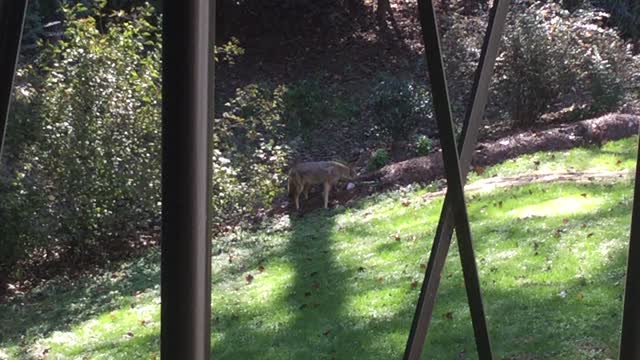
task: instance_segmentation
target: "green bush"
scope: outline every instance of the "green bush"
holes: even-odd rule
[[[425,124],[433,119],[432,110],[432,102],[430,93],[426,86],[418,83],[412,80],[405,80],[390,76],[384,76],[374,88],[368,100],[367,106],[369,114],[378,126],[385,130],[394,142],[406,140],[414,129],[421,123]]]
[[[289,86],[284,97],[285,117],[288,129],[294,134],[306,132],[327,120],[331,112],[327,93],[323,89],[318,80],[303,80]]]
[[[372,169],[379,169],[383,167],[389,163],[390,161],[390,156],[389,152],[385,149],[377,149],[371,156],[369,160],[369,168]]]
[[[606,21],[607,25],[615,26],[623,35],[635,41],[640,41],[640,3],[634,0],[566,0],[561,4],[566,8],[572,10],[597,8],[611,14]]]
[[[106,242],[125,240],[132,230],[158,217],[160,210],[161,47],[159,29],[153,25],[152,7],[146,6],[129,13],[117,13],[98,28],[96,21],[83,7],[65,8],[67,28],[63,40],[42,49],[42,54],[33,67],[26,67],[18,71],[15,102],[12,109],[7,147],[0,177],[0,263],[9,267],[38,249],[58,253],[66,251],[79,256],[90,250],[106,246]],[[212,140],[213,204],[215,225],[233,219],[270,202],[284,184],[288,149],[285,145],[283,119],[285,87],[270,88],[250,84],[237,90],[235,96],[226,103],[222,116],[216,118]],[[217,61],[230,62],[242,52],[236,40],[216,50]]]
[[[519,125],[529,124],[536,121],[543,113],[574,105],[584,109],[583,116],[591,116],[616,109],[628,94],[633,72],[637,67],[637,61],[632,57],[630,49],[613,30],[603,27],[602,23],[607,14],[592,10],[582,10],[570,13],[554,3],[537,3],[531,6],[518,5],[511,11],[500,54],[496,63],[495,85],[497,92],[496,107],[506,107],[512,119]]]
[[[268,205],[282,188],[286,175],[284,171],[288,160],[289,149],[285,141],[285,125],[282,119],[284,108],[284,98],[287,87],[279,86],[272,90],[265,86],[252,84],[237,90],[234,98],[227,102],[223,116],[216,120],[213,148],[213,198],[214,222],[219,223],[247,213],[261,206]]]
[[[433,141],[427,136],[423,135],[419,135],[416,140],[415,143],[415,148],[418,155],[423,156],[427,155],[432,152],[433,146]]]
[[[483,17],[465,16],[453,12],[442,21],[447,25],[447,30],[442,34],[443,54],[447,78],[447,82],[453,118],[457,125],[461,126],[469,101],[469,96],[480,55],[480,51],[486,27]],[[423,73],[427,73],[425,68]]]
[[[296,82],[288,86],[284,95],[284,111],[283,116],[290,135],[301,135],[306,136],[311,130],[315,129],[328,122],[345,122],[356,116],[357,108],[349,101],[339,94],[333,91],[326,85],[316,78]]]
[[[30,143],[10,147],[11,172],[3,175],[0,210],[3,220],[0,224],[0,253],[9,261],[22,257],[27,250],[38,247],[67,248],[78,254],[89,247],[114,239],[123,239],[130,231],[158,214],[160,196],[160,31],[148,20],[152,10],[147,6],[136,10],[127,18],[117,18],[99,30],[93,17],[78,18],[79,8],[65,8],[66,28],[63,40],[42,49],[42,55],[26,77],[30,82],[19,86],[18,108],[29,107],[28,113],[19,112],[14,115],[31,117],[12,123],[11,136],[31,128]]]

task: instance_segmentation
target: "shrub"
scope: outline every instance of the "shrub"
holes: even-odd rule
[[[389,163],[390,161],[390,156],[389,152],[385,149],[377,149],[372,155],[369,161],[369,168],[372,169],[379,169],[383,167]]]
[[[308,131],[325,121],[330,114],[328,96],[323,89],[318,80],[303,80],[289,86],[285,96],[284,97],[285,117],[288,129],[294,134]]]
[[[34,132],[29,137],[31,143],[11,148],[12,172],[4,174],[0,212],[11,220],[0,223],[0,252],[8,263],[20,257],[29,249],[42,246],[47,248],[68,247],[77,253],[100,241],[121,237],[159,212],[160,180],[160,73],[160,31],[147,20],[152,11],[148,6],[136,10],[131,19],[117,19],[100,33],[92,17],[78,18],[79,7],[65,9],[67,27],[63,40],[42,49],[42,55],[27,77],[32,83],[19,86],[18,109],[28,106],[30,118],[22,118],[11,125],[18,129],[9,133],[18,135],[27,129]],[[25,116],[21,111],[14,116]]]
[[[423,135],[421,135],[417,137],[415,144],[415,148],[418,155],[423,156],[427,155],[432,151],[433,147],[433,142],[430,137]]]
[[[346,122],[357,114],[357,108],[342,96],[332,91],[317,78],[313,78],[296,82],[288,86],[284,96],[284,112],[283,116],[290,134],[295,136],[300,134],[306,136],[312,130],[328,122]]]
[[[611,15],[606,21],[607,25],[611,25],[617,27],[622,34],[637,42],[640,38],[640,3],[633,0],[572,0],[562,2],[563,7],[570,9],[570,10],[596,8],[602,9]]]
[[[406,140],[410,134],[421,122],[426,123],[432,119],[432,102],[430,93],[426,86],[411,80],[405,80],[389,76],[385,76],[374,88],[372,93],[369,98],[367,106],[370,115],[378,126],[385,130],[394,142]]]
[[[463,16],[453,11],[444,20],[448,29],[442,35],[442,46],[447,78],[447,82],[451,105],[452,116],[457,125],[461,126],[469,101],[470,90],[473,84],[474,76],[480,55],[480,50],[486,28],[486,24],[483,18],[472,16]]]
[[[633,69],[637,66],[637,61],[633,59],[629,47],[611,30],[603,27],[602,23],[607,14],[593,10],[580,10],[572,14],[553,3],[537,3],[528,7],[521,4],[511,11],[500,54],[496,63],[495,85],[498,93],[497,103],[507,107],[512,119],[518,124],[523,125],[536,121],[543,113],[571,105],[577,105],[586,110],[583,117],[615,110],[626,96]]]
[[[285,142],[285,126],[283,121],[285,86],[279,86],[272,90],[265,86],[252,84],[236,90],[236,96],[225,105],[225,111],[221,118],[216,119],[216,130],[213,142],[213,199],[214,221],[219,223],[241,215],[271,202],[283,185],[285,178],[284,170],[288,159],[289,150]]]
[[[160,32],[148,19],[151,15],[152,9],[147,6],[135,10],[128,19],[118,18],[99,30],[93,17],[78,18],[79,7],[65,8],[67,26],[63,40],[45,48],[30,76],[36,79],[32,84],[23,84],[19,101],[29,103],[31,117],[11,126],[24,126],[27,121],[37,130],[32,136],[34,141],[9,158],[18,159],[3,182],[0,206],[1,216],[11,216],[10,221],[0,222],[0,252],[9,259],[20,257],[26,250],[40,246],[69,248],[77,254],[108,239],[122,239],[129,231],[145,222],[159,212],[160,178]]]

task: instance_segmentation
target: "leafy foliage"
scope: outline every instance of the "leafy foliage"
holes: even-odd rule
[[[428,155],[433,149],[433,140],[427,136],[425,135],[419,135],[416,140],[415,143],[415,148],[418,155],[423,156]]]
[[[214,52],[215,62],[226,62],[230,64],[234,64],[236,58],[244,54],[244,49],[240,45],[239,39],[232,37],[228,42],[223,44],[220,46],[215,46]]]
[[[636,41],[640,40],[640,3],[634,0],[571,0],[569,1],[564,1],[562,5],[570,10],[595,8],[604,10],[611,15],[607,20],[607,24],[616,27],[624,35]]]
[[[3,181],[6,192],[2,192],[0,212],[14,218],[0,223],[2,254],[9,259],[20,257],[24,251],[39,246],[71,248],[76,254],[100,242],[124,236],[133,228],[154,217],[159,211],[160,169],[160,42],[158,29],[147,20],[152,10],[147,6],[136,9],[131,18],[112,22],[108,28],[98,31],[94,17],[79,18],[80,6],[64,8],[67,26],[63,40],[43,49],[41,58],[31,72],[34,82],[22,86],[22,101],[29,104],[33,118],[22,120],[38,130],[33,136],[35,141],[25,148],[11,175]]]
[[[553,3],[538,3],[527,7],[521,4],[511,11],[500,56],[497,60],[495,85],[498,95],[498,103],[508,107],[511,116],[518,124],[528,124],[539,118],[544,112],[574,104],[583,109],[582,115],[593,115],[614,110],[620,105],[628,91],[634,71],[638,66],[638,61],[633,58],[630,49],[613,30],[603,27],[602,23],[608,14],[592,10],[580,10],[572,14]]]
[[[323,83],[317,78],[313,78],[295,82],[287,86],[286,92],[284,96],[284,119],[290,135],[301,135],[305,136],[311,131],[327,123],[338,122],[342,123],[348,121],[357,114],[357,109],[350,102],[345,100],[343,96],[332,90],[328,85]]]
[[[252,84],[236,90],[236,96],[227,103],[222,117],[215,120],[215,132],[213,142],[213,207],[215,220],[220,222],[240,215],[272,201],[285,179],[284,169],[288,159],[288,147],[285,142],[285,127],[282,119],[284,108],[284,96],[287,89],[283,86],[279,86],[272,90],[256,84]]]
[[[430,93],[426,86],[422,85],[415,81],[411,80],[405,80],[398,78],[389,76],[385,76],[374,88],[368,100],[367,107],[370,115],[379,126],[387,131],[393,141],[398,141],[406,139],[410,134],[421,122],[424,123],[433,118],[432,111],[432,102]]]
[[[469,96],[480,55],[480,50],[486,25],[483,19],[479,17],[469,17],[463,16],[455,11],[442,20],[447,29],[442,36],[443,49],[447,78],[447,82],[451,105],[452,115],[457,125],[461,125],[469,100]]]
[[[391,158],[389,152],[385,149],[377,149],[371,156],[370,160],[369,161],[369,168],[372,169],[379,169],[383,167],[389,163]]]

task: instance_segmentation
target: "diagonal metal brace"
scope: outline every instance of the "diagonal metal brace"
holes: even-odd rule
[[[27,5],[27,0],[0,0],[0,157],[1,157],[12,90],[13,82],[23,28],[24,21]]]
[[[640,358],[640,263],[637,261],[640,257],[640,144],[639,142],[634,194],[629,247],[628,253],[625,294],[619,360],[634,360]]]
[[[452,167],[459,167],[459,187],[464,183],[477,141],[480,121],[486,104],[489,84],[508,10],[508,0],[495,0],[489,18],[488,28],[485,37],[471,95],[472,100],[468,108],[461,137],[460,161],[457,165],[457,153]],[[404,359],[419,359],[422,350],[431,318],[441,274],[449,247],[454,225],[454,198],[461,195],[448,190],[445,200],[421,290],[405,352]],[[482,313],[482,305],[478,286],[473,286],[473,278],[477,279],[477,275],[471,242],[465,243],[461,238],[458,242],[472,314],[473,317],[475,307],[476,318]],[[419,7],[426,46],[432,42],[434,37],[437,45],[437,32],[432,4],[419,1]],[[481,358],[491,358],[490,346],[483,315],[481,321],[474,321],[474,330],[476,330],[476,340]],[[447,101],[444,105],[445,119],[451,117]],[[451,163],[450,158],[443,153],[446,163]],[[436,63],[441,64],[441,58],[435,55]],[[427,37],[426,30],[432,31],[434,35]],[[427,26],[422,19],[426,19],[432,26]],[[449,190],[451,190],[453,185],[448,178]],[[436,87],[431,75],[435,95]],[[444,71],[440,65],[443,81]],[[445,85],[444,99],[447,100]],[[433,64],[433,60],[429,60],[429,64]],[[479,302],[474,302],[476,296]]]

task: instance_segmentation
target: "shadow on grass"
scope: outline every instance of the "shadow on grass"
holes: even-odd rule
[[[624,203],[626,195],[619,193],[598,203],[596,210],[577,215],[556,214],[514,222],[512,218],[487,217],[492,221],[485,224],[472,224],[478,254],[488,258],[495,252],[498,240],[514,241],[506,246],[512,249],[526,247],[523,256],[536,259],[529,270],[518,274],[520,264],[514,264],[509,268],[498,265],[492,271],[490,260],[480,265],[482,286],[490,329],[497,358],[522,359],[603,359],[616,357],[619,338],[626,246],[620,246],[620,233],[627,242],[628,230],[623,223],[631,207]],[[295,223],[287,253],[295,267],[296,273],[285,302],[294,318],[273,332],[253,328],[251,322],[229,325],[237,330],[226,331],[227,336],[217,343],[213,354],[222,358],[265,359],[331,359],[335,358],[386,359],[401,358],[417,298],[417,290],[405,290],[400,282],[359,287],[356,294],[349,287],[356,269],[340,269],[340,261],[331,250],[330,238],[335,227],[331,219],[311,217],[303,224]],[[476,357],[470,318],[455,245],[452,245],[423,357],[427,359],[472,359]],[[596,244],[606,246],[606,240],[618,239],[616,247],[594,266],[587,267],[581,276],[569,274],[560,252],[585,242],[579,233],[563,243],[567,232],[583,231],[586,239],[591,237],[586,233],[600,228],[583,228],[583,224],[597,223],[603,218],[614,218],[614,225],[601,223],[603,233],[592,238],[602,238]],[[375,296],[384,287],[395,287],[397,296],[405,298],[401,305],[386,311]],[[349,313],[349,303],[353,297],[374,293],[366,301],[375,311],[364,314],[358,311]],[[565,184],[562,189],[579,193],[589,190],[596,192],[609,189],[609,185],[579,185]],[[541,191],[539,197],[525,204],[518,203],[518,194],[528,194],[528,188],[514,194],[516,205],[527,206],[545,202],[558,195]],[[500,193],[481,197],[484,204],[497,202],[513,195]],[[375,249],[379,252],[401,252],[402,248],[393,243],[386,243]],[[263,352],[241,346],[242,342],[262,344]],[[488,240],[489,234],[508,230],[509,235]],[[555,259],[554,270],[545,270],[547,258]],[[555,237],[554,230],[560,227],[567,231]],[[551,238],[546,244],[535,245],[543,237]],[[547,280],[535,272],[552,274]],[[545,256],[534,256],[536,246]],[[614,191],[629,187],[618,184]],[[508,281],[500,281],[500,277],[507,277]],[[600,250],[586,250],[592,254]],[[334,296],[331,302],[323,301]]]
[[[564,283],[560,286],[538,284],[502,289],[491,285],[491,276],[484,279],[483,286],[487,314],[496,358],[507,359],[597,359],[614,358],[617,352],[622,304],[621,297],[623,289],[618,281],[625,262],[625,251],[621,250],[609,265],[590,275],[591,281],[587,283],[577,280]],[[241,325],[242,339],[224,338],[212,353],[216,358],[231,359],[386,359],[401,358],[415,304],[410,301],[387,316],[363,319],[350,314],[345,314],[336,306],[298,309],[295,321],[275,333],[255,330],[250,323]],[[458,275],[444,280],[439,292],[431,328],[422,359],[477,359],[464,288]],[[265,344],[264,351],[259,353],[241,346],[242,342]],[[292,293],[291,307],[304,303],[304,296]],[[307,290],[307,280],[303,275],[301,283],[296,282],[294,289]],[[415,299],[418,292],[404,294]],[[448,259],[448,266],[452,266],[453,259]],[[566,296],[559,295],[566,291]]]
[[[332,340],[339,331],[341,311],[346,292],[348,274],[356,269],[342,269],[337,265],[331,245],[331,238],[335,227],[334,218],[344,210],[328,210],[320,209],[307,214],[303,218],[295,217],[291,219],[291,231],[286,248],[281,255],[292,265],[294,274],[283,300],[288,317],[282,327],[268,333],[245,327],[240,331],[248,341],[264,344],[264,352],[259,354],[248,348],[236,348],[238,331],[223,332],[220,340],[210,356],[215,358],[242,359],[276,357],[297,359],[329,357],[335,350]],[[228,323],[229,319],[217,319],[219,323]]]
[[[30,339],[45,338],[55,331],[68,331],[74,326],[104,313],[121,308],[135,302],[134,294],[158,287],[160,281],[159,262],[159,252],[154,251],[133,263],[126,263],[122,266],[116,265],[102,270],[100,274],[72,281],[63,279],[54,280],[24,297],[15,299],[7,304],[0,305],[0,347],[19,346],[24,350],[31,344],[24,342],[24,338]]]
[[[277,305],[267,305],[264,311],[281,311],[286,314],[268,328],[261,326],[263,319],[249,316],[239,319],[229,312],[216,313],[220,337],[212,351],[212,358],[241,359],[388,359],[401,357],[419,292],[401,281],[390,278],[386,283],[370,282],[354,291],[352,282],[361,270],[344,266],[335,247],[341,227],[334,220],[342,210],[320,210],[293,220],[286,248],[274,256],[283,257],[293,270],[281,297],[277,298]],[[592,231],[582,229],[580,225],[611,217],[617,219],[614,236],[619,239],[621,233],[628,242],[628,229],[621,229],[620,225],[630,212],[630,204],[620,204],[628,196],[615,195],[598,204],[597,211],[573,216],[566,225],[562,215],[534,218],[527,222],[514,223],[513,219],[488,216],[490,222],[478,224],[482,216],[471,218],[477,252],[488,258],[484,264],[479,262],[483,292],[494,348],[498,358],[525,359],[602,359],[616,357],[619,334],[626,253],[626,247],[616,246],[599,265],[587,269],[583,277],[542,280],[515,273],[518,269],[495,266],[495,271],[488,271],[497,241],[517,239],[510,247],[526,246],[533,252],[535,241],[553,231],[556,226],[564,226],[569,231]],[[0,306],[0,346],[21,345],[20,338],[44,337],[57,330],[68,330],[74,325],[108,311],[125,306],[131,295],[159,284],[158,254],[153,254],[124,269],[113,269],[114,278],[110,274],[84,280],[70,288],[68,283],[52,287],[14,303]],[[423,359],[475,358],[475,347],[458,258],[453,244],[445,270]],[[158,337],[149,335],[131,338],[127,342],[107,341],[86,349],[86,353],[122,356],[137,353],[156,353]],[[557,241],[541,246],[539,250],[552,258],[562,251],[563,242]],[[501,193],[481,197],[483,204],[492,204],[513,195]],[[579,193],[590,187],[595,192],[606,185],[562,185]],[[391,253],[404,251],[392,241],[375,250]],[[351,310],[351,301],[356,297],[364,298],[361,303],[372,311]],[[386,308],[383,296],[403,298],[399,305]],[[540,192],[540,197],[524,205],[543,203],[555,194]],[[508,231],[510,236],[489,240],[491,232]],[[517,200],[518,194],[528,194],[527,188],[513,190]],[[511,283],[497,281],[506,276]],[[502,211],[511,205],[505,201]],[[582,241],[576,237],[572,244]],[[526,226],[528,231],[517,230]]]

